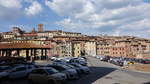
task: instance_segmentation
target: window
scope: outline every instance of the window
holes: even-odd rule
[[[17,67],[15,71],[21,71],[26,70],[26,67],[19,67],[18,69]]]
[[[53,69],[46,69],[46,71],[50,74],[58,73],[58,71],[57,70],[52,68]]]
[[[62,71],[67,70],[65,68],[57,66],[51,66],[54,68],[60,71]]]
[[[35,69],[37,70],[34,70],[30,73],[35,74],[47,74],[44,70],[40,69]]]

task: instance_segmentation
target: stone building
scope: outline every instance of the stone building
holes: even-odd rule
[[[15,35],[11,32],[3,32],[2,34],[2,38],[5,39],[11,39],[15,37]]]
[[[97,50],[97,55],[102,56],[109,56],[110,54],[110,50],[109,52],[110,46],[111,45],[107,42],[103,41],[99,41],[99,43],[98,41],[96,46],[97,48],[96,52]]]
[[[115,44],[111,45],[109,49],[110,55],[108,56],[117,57],[132,57],[131,46],[130,45],[130,41],[126,41],[122,40],[124,41],[116,41]]]

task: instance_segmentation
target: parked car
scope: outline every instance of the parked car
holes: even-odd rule
[[[70,60],[69,63],[76,63],[80,64],[84,66],[87,66],[87,62],[84,60],[83,60],[76,58],[74,58]]]
[[[142,61],[145,61],[142,63],[146,64],[150,64],[150,59],[146,59]]]
[[[23,65],[17,65],[9,71],[9,76],[8,74],[9,79],[23,78],[28,76],[30,72],[34,69],[36,68],[34,66],[30,66],[26,65],[27,66]]]
[[[121,66],[125,65],[124,64],[124,61],[123,61],[119,59],[118,59],[114,58],[116,59],[111,58],[108,62],[109,62],[116,65]]]
[[[100,56],[95,56],[95,58],[100,59]]]
[[[82,57],[84,56],[76,58],[77,59],[84,62],[88,62],[87,61],[86,57]]]
[[[78,67],[76,67],[70,64],[67,64],[65,65],[71,68],[76,70],[77,71],[78,75],[82,74],[82,72],[80,68]]]
[[[67,62],[68,62],[73,58],[64,58],[63,60]]]
[[[28,79],[30,83],[39,84],[60,84],[66,80],[67,78],[66,74],[62,73],[61,73],[55,69],[54,68],[46,67],[40,67],[42,68],[37,68],[33,70],[31,70],[33,71],[29,74]]]
[[[0,66],[0,81],[7,80],[8,80],[8,76],[9,74],[8,70],[12,69],[11,68],[10,66]]]
[[[136,63],[132,61],[128,61],[128,63],[129,65],[134,64]]]
[[[104,61],[109,62],[107,61],[111,58],[108,56],[100,56],[99,60],[100,58],[100,61]]]
[[[56,60],[55,61],[54,60],[52,64],[54,65],[61,64],[66,64],[67,62],[63,60]]]
[[[84,58],[82,59],[87,60],[86,56],[80,56],[80,58]]]
[[[80,69],[82,71],[80,72],[86,73],[86,74],[91,72],[89,68],[87,66],[83,66],[79,64],[75,63],[70,64]]]
[[[65,65],[47,65],[47,67],[51,67],[56,69],[57,70],[62,73],[65,73],[66,74],[68,79],[77,79],[78,78],[78,74],[76,70],[69,67]]]
[[[58,58],[54,56],[50,58],[52,60],[56,60]]]

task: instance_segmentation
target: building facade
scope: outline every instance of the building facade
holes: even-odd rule
[[[96,56],[96,42],[94,41],[85,41],[85,51],[86,55],[91,56]]]
[[[77,57],[81,56],[81,46],[80,42],[74,42],[73,41],[72,46],[73,57]]]

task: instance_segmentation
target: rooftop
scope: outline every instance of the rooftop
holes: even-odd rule
[[[0,49],[22,49],[35,48],[51,48],[51,46],[47,46],[39,45],[31,43],[0,43]]]

